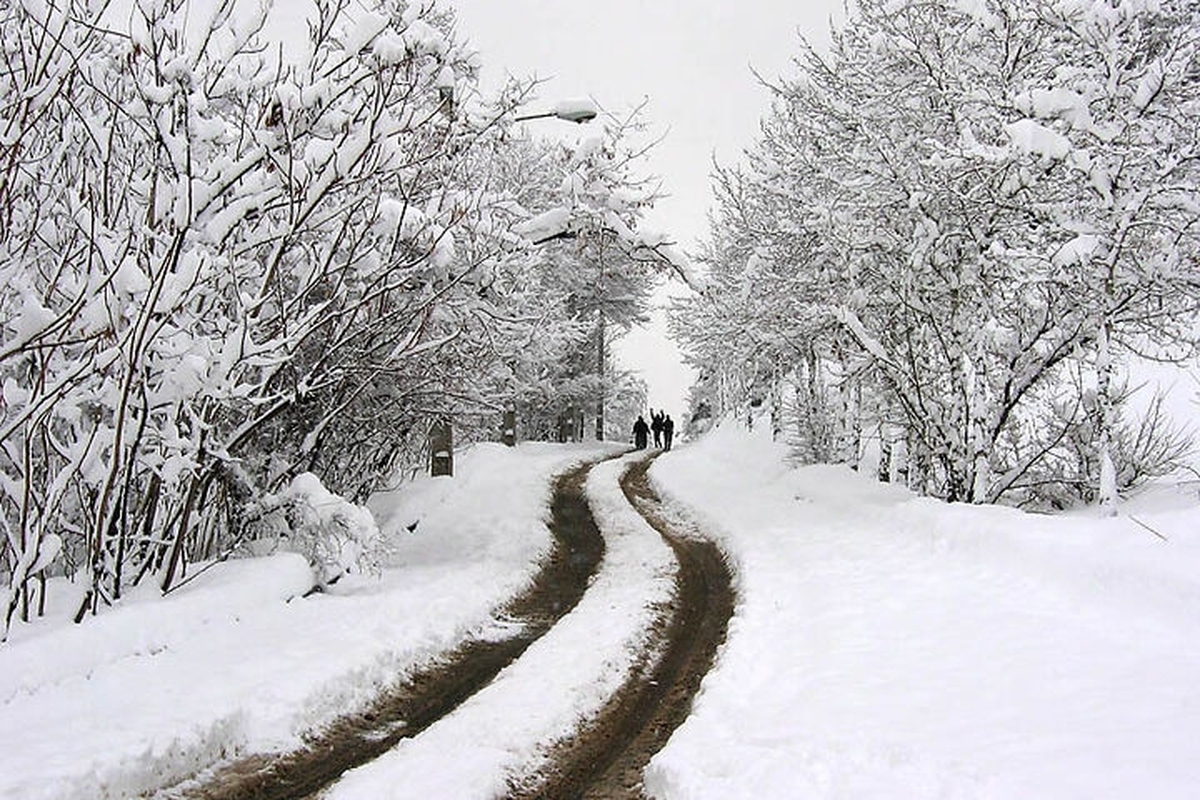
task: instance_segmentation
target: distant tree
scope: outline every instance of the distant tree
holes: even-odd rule
[[[516,390],[525,404],[536,399],[539,407],[526,412],[540,418],[539,426],[553,428],[561,415],[571,410],[595,413],[611,404],[628,405],[630,385],[613,358],[612,342],[647,317],[651,293],[664,265],[642,231],[644,214],[659,197],[657,181],[640,170],[649,145],[643,143],[645,125],[640,107],[623,117],[605,113],[574,144],[548,143],[530,144],[526,158],[536,155],[544,183],[528,187],[521,203],[534,214],[516,229],[526,238],[531,273],[524,282],[530,289],[523,297],[533,303],[541,320],[534,342],[524,348],[522,376],[533,380],[519,380],[513,385],[530,387]],[[623,437],[623,426],[605,423],[605,436]],[[551,348],[554,364],[543,360],[544,348]]]

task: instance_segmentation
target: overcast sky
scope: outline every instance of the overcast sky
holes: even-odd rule
[[[649,160],[650,170],[661,177],[668,195],[648,218],[651,227],[669,233],[686,251],[706,232],[712,160],[732,164],[755,136],[759,120],[770,101],[752,72],[771,78],[787,73],[801,32],[816,44],[826,42],[830,16],[841,13],[841,0],[610,0],[603,2],[565,2],[561,0],[443,0],[458,11],[459,34],[481,52],[485,83],[495,83],[506,73],[548,79],[539,92],[547,106],[562,98],[589,96],[611,112],[625,111],[648,98],[647,116],[655,132],[666,134]],[[682,420],[691,376],[678,362],[678,354],[663,337],[661,319],[647,331],[634,332],[619,350],[626,366],[640,370],[650,386],[650,404]]]

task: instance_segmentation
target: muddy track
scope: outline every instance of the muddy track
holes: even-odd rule
[[[586,504],[582,486],[592,465],[584,465],[562,475],[554,485],[551,528],[554,535],[553,552],[529,589],[502,608],[499,617],[516,624],[517,634],[499,641],[469,640],[435,664],[417,672],[382,694],[368,710],[341,718],[329,727],[308,737],[304,749],[284,754],[247,756],[157,795],[165,800],[297,800],[314,795],[346,771],[382,755],[402,739],[416,735],[489,683],[500,670],[512,662],[577,604],[604,554],[604,541]]]
[[[686,521],[669,515],[645,476],[653,456],[635,464],[622,476],[621,485],[628,500],[671,546],[679,563],[673,608],[665,609],[652,641],[647,643],[647,660],[582,733],[553,752],[550,766],[537,776],[513,786],[509,798],[557,800],[633,800],[644,797],[641,789],[642,771],[691,711],[692,701],[724,641],[735,602],[730,569],[717,545],[694,535],[694,528]]]

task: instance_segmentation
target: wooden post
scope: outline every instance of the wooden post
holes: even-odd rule
[[[505,445],[511,447],[516,445],[516,422],[515,409],[510,408],[504,411],[503,422],[502,440]]]
[[[596,405],[596,422],[595,433],[596,441],[604,441],[605,435],[605,321],[603,310],[599,310],[597,324],[597,373],[598,391]]]
[[[583,424],[584,416],[580,410],[572,406],[559,416],[559,442],[578,442],[582,441]]]
[[[440,419],[433,423],[429,434],[430,452],[430,475],[435,476],[453,476],[453,442],[452,427],[449,421]]]

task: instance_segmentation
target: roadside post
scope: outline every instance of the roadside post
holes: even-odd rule
[[[430,475],[435,476],[453,476],[453,437],[451,424],[448,420],[438,419],[432,425],[429,438],[430,446]]]
[[[516,442],[516,422],[515,409],[510,407],[504,411],[503,420],[502,440],[505,445],[511,447],[515,446]]]

